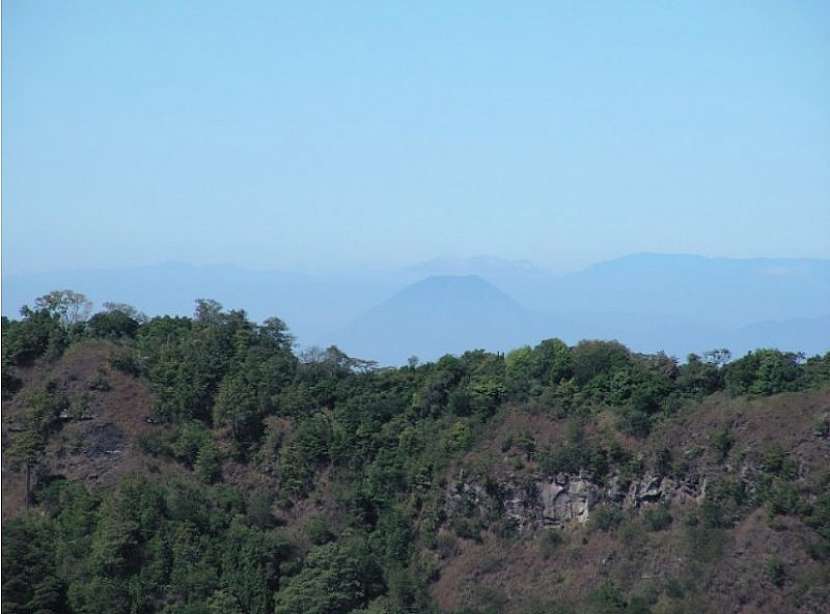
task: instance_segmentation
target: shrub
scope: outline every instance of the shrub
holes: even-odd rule
[[[248,498],[246,508],[246,517],[249,524],[254,527],[261,529],[268,529],[273,528],[276,524],[276,520],[272,512],[273,496],[267,492],[254,492]]]
[[[520,436],[516,445],[524,454],[527,461],[531,461],[535,457],[536,451],[536,443],[535,439],[531,433],[525,430]]]
[[[666,504],[655,507],[645,510],[643,517],[644,521],[647,528],[652,531],[659,531],[667,528],[672,524],[673,518]]]
[[[221,465],[219,451],[211,439],[202,443],[198,450],[194,464],[194,470],[199,479],[208,484],[218,481],[221,477]]]
[[[589,528],[592,530],[601,530],[607,532],[612,531],[619,526],[623,519],[623,513],[619,508],[607,505],[602,505],[592,509],[589,519]]]
[[[730,521],[725,518],[724,509],[719,501],[715,500],[713,496],[707,496],[700,508],[700,520],[704,528],[713,529],[723,528],[730,525]]]
[[[619,411],[617,426],[620,432],[639,438],[645,438],[650,433],[652,425],[650,416],[646,413],[637,409],[630,407],[622,407]]]
[[[610,581],[607,581],[589,595],[588,602],[588,611],[593,613],[602,614],[627,611],[627,604],[623,594],[619,588]]]
[[[334,540],[336,536],[330,531],[327,520],[322,516],[314,516],[307,521],[304,527],[304,532],[311,543],[315,545],[322,545],[330,542]]]
[[[586,439],[584,431],[580,423],[572,420],[569,424],[565,444],[557,447],[548,446],[539,453],[539,464],[543,472],[550,475],[557,473],[576,473],[583,469],[590,471],[595,479],[602,480],[608,472],[608,451],[593,444]]]
[[[805,521],[812,528],[822,537],[830,542],[830,492],[823,492],[817,499],[810,510]]]
[[[174,439],[172,443],[172,452],[177,461],[182,462],[192,469],[202,448],[212,444],[212,437],[209,431],[199,422],[192,421],[184,424],[177,428],[174,432]]]
[[[767,573],[768,577],[773,584],[779,588],[783,586],[786,580],[786,572],[785,567],[782,561],[773,557],[767,561]]]
[[[442,559],[446,559],[454,557],[458,552],[457,538],[454,535],[442,533],[437,536],[435,540],[435,548]]]
[[[472,444],[473,438],[471,430],[467,423],[459,420],[453,423],[446,435],[445,446],[448,452],[457,452],[467,450]]]
[[[550,558],[563,542],[561,531],[554,529],[547,529],[543,531],[539,540],[539,550],[541,555],[544,560],[548,560]]]
[[[717,460],[721,463],[725,461],[735,442],[735,438],[728,426],[725,426],[712,437],[712,445],[717,454]]]
[[[765,472],[786,479],[793,479],[797,477],[798,471],[798,466],[796,462],[786,454],[784,450],[776,444],[767,450],[763,457],[762,465]]]
[[[666,448],[663,448],[657,451],[655,461],[655,466],[654,470],[657,475],[662,476],[667,476],[672,474],[673,470],[672,454],[670,449]]]
[[[514,518],[502,518],[495,523],[492,527],[493,532],[499,537],[503,539],[514,539],[518,536],[519,530],[519,522]]]
[[[783,481],[776,480],[772,485],[768,492],[767,497],[768,510],[770,518],[776,515],[798,514],[804,510],[803,505],[797,487],[791,483]]]
[[[167,443],[161,433],[156,431],[149,432],[140,434],[137,439],[138,444],[143,453],[155,457],[163,454],[169,449]]]
[[[685,543],[690,559],[698,563],[710,563],[716,561],[721,557],[723,550],[724,535],[722,530],[708,527],[699,522],[695,522],[695,517],[691,516],[687,521],[685,529]]]
[[[481,533],[481,522],[477,519],[473,519],[460,517],[456,517],[451,521],[451,526],[456,535],[464,539],[472,540],[478,542],[482,542]]]
[[[134,377],[138,377],[141,373],[141,369],[133,351],[123,348],[114,352],[110,357],[109,362],[111,367],[121,372]]]
[[[110,390],[111,386],[105,372],[99,371],[96,375],[94,379],[89,383],[88,388],[95,391],[105,392]]]

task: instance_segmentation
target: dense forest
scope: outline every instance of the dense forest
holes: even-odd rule
[[[634,353],[615,341],[586,340],[572,346],[553,338],[503,354],[477,350],[393,369],[346,355],[335,347],[297,351],[286,325],[276,317],[258,323],[211,300],[197,300],[193,317],[147,317],[128,305],[108,304],[96,313],[82,294],[56,290],[2,323],[3,463],[2,602],[4,613],[123,612],[206,613],[487,612],[555,613],[757,611],[821,611],[830,601],[830,353],[812,357],[766,348],[735,358],[725,348],[684,358]]]

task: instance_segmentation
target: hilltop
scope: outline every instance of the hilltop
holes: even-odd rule
[[[6,316],[16,316],[20,307],[56,287],[68,287],[83,292],[97,302],[112,300],[128,303],[149,314],[190,314],[193,297],[208,296],[230,305],[244,305],[250,318],[260,321],[276,313],[286,322],[302,347],[337,345],[349,353],[398,367],[413,353],[423,360],[436,360],[446,353],[481,347],[492,351],[528,344],[553,334],[573,345],[583,338],[613,338],[642,353],[665,352],[681,359],[717,346],[728,346],[737,354],[771,344],[782,349],[812,354],[830,351],[826,332],[830,311],[830,260],[779,258],[730,259],[678,254],[634,254],[567,273],[554,273],[525,261],[514,261],[488,256],[435,259],[411,266],[366,268],[314,274],[284,270],[253,270],[237,266],[166,263],[151,266],[5,276],[3,309]],[[462,307],[456,299],[472,291],[468,286],[471,275],[492,287],[479,306]],[[514,305],[499,319],[503,307],[490,299],[498,293],[508,296]],[[402,298],[411,295],[418,302],[409,306]],[[383,327],[378,323],[386,317],[394,327]],[[475,329],[476,318],[481,318],[482,328]]]

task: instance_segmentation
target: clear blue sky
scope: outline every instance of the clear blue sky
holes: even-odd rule
[[[562,268],[637,251],[688,252],[725,256],[830,256],[830,3],[825,1],[761,2],[378,2],[3,1],[3,266],[5,273],[178,260],[323,270],[369,263],[394,265],[440,256],[491,254]]]

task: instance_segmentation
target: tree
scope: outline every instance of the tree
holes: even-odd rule
[[[707,361],[701,360],[701,357],[695,354],[689,354],[687,358],[687,362],[679,368],[677,380],[677,385],[680,390],[688,394],[697,395],[709,394],[717,390],[720,385],[720,371],[714,363]]]
[[[571,350],[573,372],[578,385],[586,385],[597,376],[608,376],[612,371],[628,366],[630,359],[630,354],[627,348],[618,342],[614,341],[582,341]]]
[[[9,614],[22,614],[32,612],[39,614],[57,614],[65,611],[65,587],[57,576],[55,566],[54,533],[49,522],[44,519],[36,517],[25,517],[3,522],[2,535],[2,567],[3,571],[2,594],[2,610]]]
[[[509,381],[514,385],[510,387],[525,390],[528,388],[530,379],[533,375],[534,361],[533,349],[526,345],[515,349],[508,353],[505,358],[506,372]]]
[[[36,299],[34,304],[38,310],[45,310],[52,315],[58,316],[64,328],[68,329],[77,324],[86,320],[89,316],[93,303],[83,294],[67,289],[52,291]]]
[[[221,476],[221,463],[218,450],[212,441],[207,441],[198,450],[194,464],[194,469],[199,478],[206,483],[212,483],[218,480]]]
[[[31,393],[26,400],[27,405],[23,418],[23,430],[15,435],[8,450],[9,457],[15,467],[24,467],[26,472],[26,503],[27,509],[30,501],[30,491],[32,471],[41,461],[48,439],[49,434],[55,426],[61,411],[67,408],[68,404],[66,397],[48,388]]]
[[[749,353],[744,357],[731,363],[724,367],[725,374],[724,378],[727,390],[734,395],[749,394],[769,395],[781,392],[797,390],[801,386],[804,376],[804,368],[801,362],[804,355],[779,351],[774,349],[760,349]]]
[[[65,344],[66,333],[63,328],[57,315],[52,314],[45,309],[33,310],[27,307],[22,307],[21,312],[23,319],[19,321],[4,321],[2,331],[2,356],[4,372],[9,365],[21,366],[28,364],[45,354],[55,357],[60,354]]]
[[[140,324],[146,323],[149,319],[147,315],[130,305],[125,303],[105,302],[103,304],[104,311],[107,313],[119,312],[131,318]]]
[[[217,323],[221,318],[223,307],[220,303],[212,299],[196,299],[196,307],[194,315],[194,320],[201,323]]]
[[[114,310],[96,314],[88,321],[88,332],[94,336],[99,337],[111,338],[134,337],[139,327],[139,322],[135,319],[120,310]]]
[[[32,469],[40,462],[46,445],[46,441],[42,434],[31,428],[28,428],[16,435],[8,451],[9,458],[12,462],[13,466],[18,467],[22,466],[25,470],[26,474],[26,480],[25,503],[27,510],[30,504],[31,480]]]
[[[544,378],[549,384],[557,384],[563,380],[569,378],[572,374],[572,361],[569,347],[562,341],[556,338],[544,340],[534,348],[534,353],[536,357],[538,376]]]
[[[288,327],[283,320],[275,317],[265,319],[259,329],[259,334],[264,338],[284,350],[289,351],[293,343],[294,339],[289,332]]]
[[[344,543],[331,543],[312,548],[301,572],[292,578],[276,595],[275,614],[331,614],[337,612],[348,612],[360,607],[365,607],[371,598],[381,593],[383,589],[381,570],[364,543],[354,538]]]

